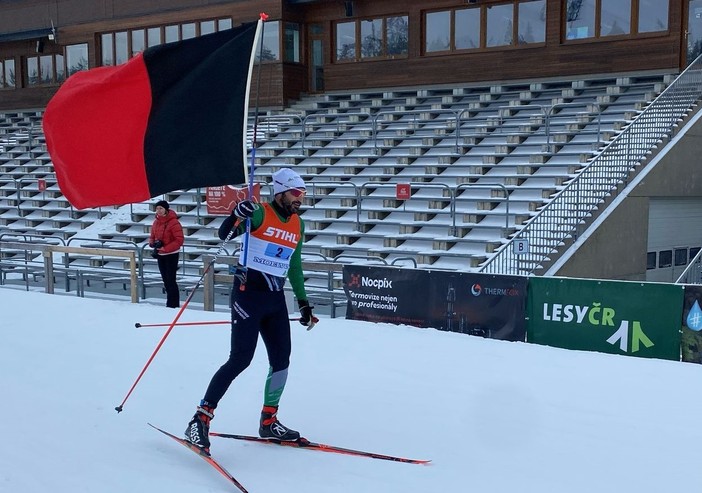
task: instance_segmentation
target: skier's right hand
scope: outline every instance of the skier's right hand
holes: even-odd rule
[[[258,206],[253,202],[249,200],[243,200],[236,205],[231,214],[241,219],[251,218]]]

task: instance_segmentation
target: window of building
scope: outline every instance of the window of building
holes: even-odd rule
[[[545,43],[546,31],[546,5],[545,1],[531,1],[529,2],[520,2],[518,5],[518,27],[517,44],[541,43]]]
[[[142,29],[105,33],[100,35],[100,46],[101,62],[103,66],[116,65],[123,63],[148,48],[167,42],[173,42],[231,28],[232,24],[231,18],[224,18],[192,22],[163,26],[156,26]]]
[[[441,12],[432,12],[426,14],[426,21],[425,49],[427,53],[445,51],[450,50],[451,46],[450,42],[451,38],[451,27],[450,23],[451,17],[451,11],[443,11]]]
[[[638,0],[638,27],[637,31],[641,33],[661,31],[668,31],[669,4],[668,0]]]
[[[648,252],[647,255],[647,270],[651,270],[656,268],[657,252]]]
[[[601,0],[600,31],[600,36],[609,36],[626,35],[631,33],[631,0]]]
[[[210,34],[215,32],[216,26],[214,19],[209,21],[204,21],[200,23],[200,35]]]
[[[672,250],[664,250],[659,253],[659,258],[658,267],[660,268],[664,268],[671,267],[672,265]]]
[[[65,80],[65,73],[64,56],[60,54],[55,54],[51,55],[43,55],[27,57],[26,62],[27,86],[43,85],[47,85],[59,83]]]
[[[513,5],[507,4],[502,5],[496,5],[487,10],[486,39],[486,47],[507,46],[513,44],[514,9]]]
[[[186,39],[190,39],[196,37],[197,34],[196,29],[196,23],[186,23],[181,26],[181,39],[185,40]]]
[[[687,264],[688,258],[688,248],[676,248],[674,251],[674,266],[683,266]]]
[[[587,38],[595,36],[595,18],[596,0],[567,0],[566,11],[566,39],[570,40]]]
[[[693,247],[689,249],[689,261],[690,261],[694,260],[695,256],[699,253],[702,248],[698,247]]]
[[[131,41],[130,58],[133,57],[144,50],[146,46],[145,31],[142,29],[131,31]]]
[[[481,10],[478,8],[471,8],[469,9],[460,9],[455,11],[454,27],[455,39],[455,47],[457,50],[466,49],[473,49],[480,48],[481,44],[481,15],[480,17]]]
[[[256,60],[262,59],[262,61],[276,61],[280,60],[280,21],[268,21],[265,24],[262,39],[258,42],[263,44],[262,50],[260,43],[256,48]]]
[[[669,0],[563,0],[565,7],[565,40],[572,40],[616,36],[630,36],[634,34],[667,31],[668,27]]]
[[[89,68],[88,57],[88,43],[81,43],[83,44],[68,45],[65,49],[66,73],[69,76],[79,71],[86,70]]]
[[[285,27],[283,43],[284,50],[284,61],[287,62],[299,63],[301,60],[301,48],[300,25],[296,23],[285,23]]]
[[[149,47],[156,46],[162,43],[162,35],[160,27],[155,27],[147,29],[147,46]]]
[[[408,55],[408,16],[392,16],[386,17],[340,22],[336,24],[336,61],[351,61],[373,59],[404,57]]]
[[[426,13],[424,45],[425,53],[435,53],[512,46],[534,43],[544,43],[546,36],[546,0],[512,0],[511,2],[494,5],[483,5]]]
[[[180,29],[179,25],[170,25],[165,27],[165,43],[175,42],[180,40]]]
[[[355,22],[341,22],[336,25],[336,61],[346,61],[355,60],[356,57],[355,52],[356,43]]]
[[[7,59],[3,60],[0,60],[0,89],[11,89],[16,87],[15,72],[15,63],[13,59]]]

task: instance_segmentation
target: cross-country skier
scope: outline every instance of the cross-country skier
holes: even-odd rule
[[[270,366],[265,386],[263,408],[261,414],[259,432],[261,437],[290,441],[296,440],[301,436],[298,432],[283,425],[277,418],[278,407],[287,379],[291,346],[290,323],[283,290],[286,276],[290,281],[300,309],[300,324],[307,326],[316,321],[306,295],[302,268],[301,253],[304,225],[298,213],[306,191],[305,184],[301,177],[291,169],[282,169],[273,174],[274,199],[271,203],[258,204],[248,200],[241,201],[219,228],[219,236],[223,241],[233,229],[236,235],[246,232],[246,219],[250,219],[251,227],[245,268],[238,265],[231,294],[231,349],[229,358],[213,376],[203,398],[185,432],[186,439],[209,452],[209,425],[216,407],[234,379],[248,367],[253,358],[259,333],[266,347]]]

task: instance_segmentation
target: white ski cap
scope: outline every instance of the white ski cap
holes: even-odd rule
[[[293,189],[305,190],[306,188],[304,181],[299,174],[288,168],[284,168],[272,174],[274,191],[274,195]]]

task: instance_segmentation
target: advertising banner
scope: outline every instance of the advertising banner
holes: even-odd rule
[[[682,318],[682,330],[681,353],[682,361],[693,363],[702,364],[702,286],[696,285],[686,285],[683,305]]]
[[[345,265],[343,271],[343,279],[347,300],[347,319],[410,325],[418,327],[429,327],[429,322],[426,315],[432,303],[428,296],[429,278],[428,271],[367,266]]]
[[[389,268],[377,266],[360,266],[350,265],[344,267],[344,285],[348,301],[347,315],[349,319],[412,325],[419,327],[433,327],[438,329],[504,340],[523,341],[526,333],[525,314],[525,300],[527,279],[522,277]]]
[[[214,215],[229,215],[234,206],[243,200],[248,199],[248,187],[236,187],[227,185],[225,186],[207,187],[206,193],[207,213]],[[256,182],[253,186],[253,195],[256,202],[260,201],[260,184]]]
[[[515,341],[524,341],[526,332],[525,313],[525,305],[527,278],[523,277],[469,273],[452,273],[433,270],[430,274],[430,292],[432,310],[428,315],[431,325],[441,330],[457,332],[497,339]]]
[[[527,300],[527,341],[531,342],[569,349],[587,350],[644,357],[679,360],[680,348],[680,316],[683,299],[683,286],[667,284],[533,277],[529,279]]]

